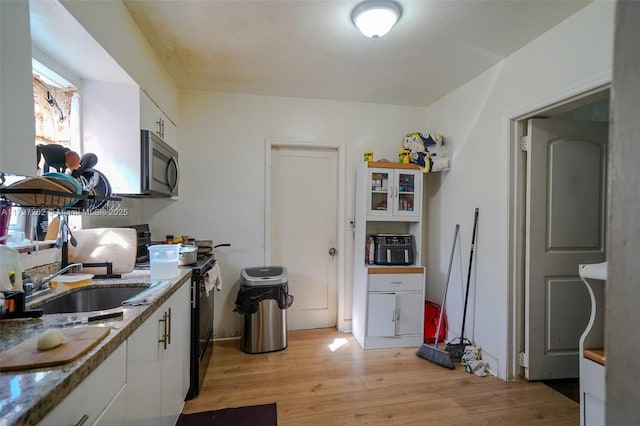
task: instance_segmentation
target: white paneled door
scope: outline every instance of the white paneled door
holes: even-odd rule
[[[525,377],[530,380],[554,379],[575,377],[579,375],[578,353],[579,339],[586,326],[590,312],[589,296],[578,274],[578,265],[603,262],[605,258],[606,159],[608,132],[608,123],[531,119],[528,124],[529,146],[527,153],[527,213],[525,284],[526,288],[525,351],[528,356],[528,365],[525,369]]]
[[[288,311],[288,328],[294,330],[336,326],[337,233],[338,177],[338,154],[336,149],[303,147],[271,146],[271,210],[270,249],[271,265],[284,265],[288,269],[289,291],[294,297],[294,304]]]

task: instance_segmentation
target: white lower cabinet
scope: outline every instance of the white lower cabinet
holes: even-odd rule
[[[38,425],[44,426],[81,425],[119,426],[126,425],[174,425],[180,415],[189,386],[190,317],[189,312],[190,287],[188,283],[183,285],[158,309],[123,343],[45,417]]]
[[[122,396],[126,387],[126,368],[127,346],[126,342],[121,345],[47,415],[38,425],[48,426],[73,425],[77,424],[90,425],[126,425],[125,406]]]
[[[174,425],[182,410],[189,385],[189,364],[189,340],[190,332],[189,309],[190,285],[184,285],[129,337],[127,355],[126,419],[128,424],[143,425]]]
[[[369,309],[367,321],[367,336],[375,337],[392,337],[416,334],[420,334],[422,330],[421,324],[423,304],[421,300],[422,296],[421,292],[376,293],[375,293],[371,292],[368,296],[368,305]]]
[[[375,274],[368,275],[368,287],[366,295],[366,311],[365,332],[358,342],[366,349],[373,348],[419,346],[423,338],[424,295],[423,273],[402,273],[404,268],[392,268],[387,274],[378,269]],[[422,272],[422,268],[411,268],[411,271],[417,270]]]

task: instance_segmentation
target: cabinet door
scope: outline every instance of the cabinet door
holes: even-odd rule
[[[125,384],[106,408],[94,424],[94,425],[105,426],[124,426],[127,424],[126,419],[126,384]]]
[[[392,169],[381,169],[371,168],[367,170],[367,215],[372,216],[389,216],[392,212],[392,201],[393,181],[394,177]]]
[[[127,419],[129,423],[137,425],[174,425],[182,410],[189,383],[188,369],[189,359],[190,317],[189,306],[190,286],[185,283],[128,338],[129,350],[127,356],[127,400],[136,402],[127,404]],[[166,348],[163,340],[167,339]]]
[[[127,349],[127,344],[125,343],[120,346],[51,411],[46,416],[39,424],[45,426],[49,425],[54,426],[77,424],[85,417],[85,424],[94,424],[104,410],[108,408],[108,416],[113,420],[113,424],[123,424],[124,408],[122,404],[110,407],[111,402],[125,386],[127,369],[125,364]]]
[[[176,150],[178,150],[178,141],[177,128],[170,119],[166,116],[164,116],[163,120],[163,129],[164,141],[169,145]]]
[[[399,216],[416,217],[420,216],[421,187],[422,175],[419,170],[409,170],[399,169],[395,171],[393,189],[393,215]]]
[[[164,141],[173,148],[177,150],[177,131],[176,127],[166,115],[145,92],[140,91],[140,125],[141,129],[149,130],[156,134]]]
[[[175,293],[163,307],[170,315],[167,324],[170,340],[166,350],[161,347],[162,371],[162,389],[161,394],[162,424],[171,425],[175,424],[182,410],[189,384],[189,376],[184,374],[189,369],[184,367],[189,365],[190,314],[189,309],[190,286],[185,284]]]
[[[142,91],[140,93],[140,125],[141,129],[145,130],[149,130],[159,135],[160,131],[159,122],[159,117],[157,113],[157,109],[155,105],[151,99]]]
[[[368,300],[367,329],[367,336],[388,337],[394,337],[396,328],[396,293],[368,293]]]
[[[397,322],[396,320],[396,335],[402,335],[423,334],[423,318],[424,304],[422,294],[422,292],[398,292],[396,296]]]
[[[160,424],[161,402],[161,365],[159,336],[163,336],[164,324],[158,321],[163,318],[164,305],[154,313],[127,339],[128,350],[127,355],[127,385],[126,390],[127,398],[127,422],[130,424],[156,426]]]

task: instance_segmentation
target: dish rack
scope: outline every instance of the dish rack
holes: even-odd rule
[[[89,193],[75,194],[43,188],[23,189],[0,188],[0,197],[7,200],[20,207],[25,208],[53,210],[78,211],[94,211],[104,206],[109,201],[121,201],[120,197],[94,195]],[[30,202],[16,202],[7,198],[7,195],[12,196],[29,196]]]

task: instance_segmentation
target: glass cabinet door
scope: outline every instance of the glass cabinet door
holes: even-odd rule
[[[421,170],[374,168],[368,169],[368,178],[369,182],[367,198],[368,211],[367,216],[386,216],[385,220],[393,220],[395,216],[404,218],[409,217],[413,218],[420,217],[420,203],[422,175]]]
[[[419,196],[419,180],[415,171],[410,171],[396,170],[396,180],[395,182],[396,194],[394,206],[394,214],[413,216],[419,207],[419,199],[416,198]]]
[[[392,179],[393,170],[383,170],[369,169],[368,172],[369,179],[368,208],[368,215],[389,215],[392,211],[392,205],[393,177]]]

